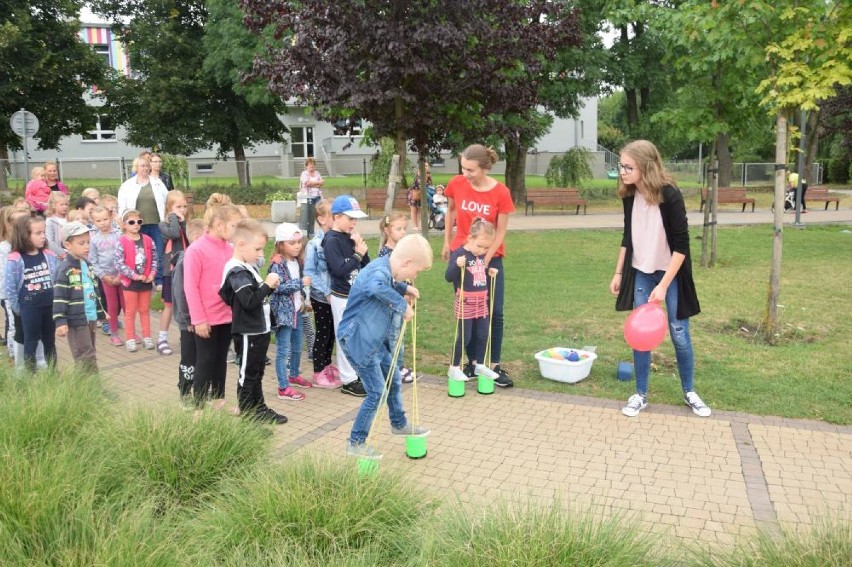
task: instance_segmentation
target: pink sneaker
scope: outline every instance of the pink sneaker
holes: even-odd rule
[[[334,380],[335,380],[339,382],[340,380],[340,376],[339,369],[335,366],[333,364],[329,364],[325,369],[325,370],[330,372]]]
[[[315,387],[327,389],[336,389],[342,387],[342,382],[334,378],[329,369],[331,367],[326,367],[323,371],[314,374],[315,380]]]
[[[116,335],[112,335],[110,338],[110,343],[114,346],[121,346],[124,344],[122,340]]]
[[[294,377],[290,377],[288,381],[289,381],[291,385],[303,388],[312,388],[314,384],[310,381],[300,376],[296,376]]]
[[[282,389],[278,387],[278,393],[277,395],[278,399],[294,401],[302,401],[305,399],[305,395],[288,386],[287,388]]]

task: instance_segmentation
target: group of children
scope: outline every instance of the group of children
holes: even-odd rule
[[[262,224],[247,218],[226,196],[215,194],[208,201],[203,219],[186,222],[187,202],[181,191],[170,191],[166,205],[167,217],[160,229],[168,241],[163,259],[163,299],[180,330],[179,392],[183,406],[197,409],[208,403],[216,410],[224,407],[227,356],[232,340],[239,355],[236,413],[270,423],[286,423],[287,418],[266,405],[261,386],[271,334],[276,338],[275,366],[279,400],[303,401],[306,394],[294,388],[339,388],[342,392],[364,399],[349,439],[348,454],[370,458],[381,456],[365,443],[403,323],[412,317],[412,302],[420,295],[411,283],[418,272],[432,267],[432,249],[419,235],[407,235],[407,218],[401,214],[386,215],[381,222],[381,246],[377,259],[371,262],[366,243],[357,230],[357,220],[366,217],[355,198],[345,195],[316,203],[317,232],[308,242],[298,226],[285,222],[276,228],[274,253],[263,277],[261,273],[267,236]],[[67,197],[50,195],[45,211],[49,219],[8,207],[2,211],[0,255],[5,254],[4,290],[11,335],[19,337],[26,366],[35,371],[37,347],[43,345],[45,361],[56,362],[55,336],[67,336],[75,362],[96,371],[95,340],[98,322],[107,322],[111,343],[134,353],[139,346],[153,350],[149,308],[159,259],[150,238],[140,233],[143,218],[133,209],[115,218],[115,198],[105,195],[82,208],[77,220],[67,221]],[[487,329],[487,284],[482,256],[494,234],[494,226],[482,220],[448,266],[446,278],[457,286],[464,280],[464,302],[455,306],[465,329],[465,344],[456,346],[450,378],[467,379],[458,367],[462,346],[468,346],[479,371],[488,372],[482,361],[483,329]],[[406,422],[400,395],[401,384],[414,378],[399,354],[388,398],[393,434],[426,435],[428,431]],[[315,334],[309,358],[313,364],[312,379],[302,377],[300,369],[304,327],[312,323]],[[118,337],[118,311],[125,312],[126,341]],[[55,241],[48,247],[47,223],[57,225]],[[143,331],[139,341],[134,324],[138,313]],[[471,274],[466,280],[460,277],[461,269]],[[336,364],[331,363],[336,344]]]
[[[76,210],[69,212],[68,195],[60,191],[51,191],[43,211],[35,210],[28,200],[21,199],[0,210],[0,295],[6,311],[6,340],[10,355],[18,365],[33,369],[56,361],[54,336],[68,336],[74,360],[87,368],[96,369],[94,330],[99,326],[109,335],[111,344],[126,347],[129,352],[137,351],[137,343],[149,350],[154,348],[150,325],[150,305],[154,277],[159,259],[149,237],[140,234],[142,220],[138,210],[125,210],[119,219],[116,215],[117,201],[113,195],[100,196],[96,189],[87,189],[78,201]],[[184,223],[187,200],[179,190],[168,195],[169,220]],[[118,336],[120,310],[124,311],[126,342]],[[143,336],[138,341],[134,324],[138,313]],[[161,344],[167,334],[167,329],[159,335]],[[163,300],[170,304],[171,299],[164,291]],[[182,233],[176,240],[186,242]]]

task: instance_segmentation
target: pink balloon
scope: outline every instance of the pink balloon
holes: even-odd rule
[[[627,318],[624,324],[624,336],[628,344],[637,351],[651,351],[661,344],[665,337],[667,329],[667,317],[665,312],[658,303],[646,303],[634,309]]]

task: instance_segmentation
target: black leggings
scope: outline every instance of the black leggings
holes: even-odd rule
[[[314,372],[319,372],[332,363],[332,356],[335,340],[335,334],[331,306],[330,304],[314,300],[312,304],[314,312],[315,324],[315,333],[313,353],[313,364]]]
[[[460,322],[457,322],[458,330],[458,334],[453,352],[452,361],[452,366],[459,366],[462,354],[462,345],[467,354],[469,359],[481,364],[487,364],[488,361],[483,360],[487,344],[490,321],[488,317],[482,317],[474,319],[464,319]],[[464,345],[460,344],[464,338]]]
[[[225,384],[227,368],[227,357],[232,336],[230,323],[210,326],[210,338],[203,338],[195,333],[196,353],[195,375],[193,382],[193,391],[197,404],[202,404],[207,397],[209,388],[211,399],[223,399],[225,395]]]

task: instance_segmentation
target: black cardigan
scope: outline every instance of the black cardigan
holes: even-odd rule
[[[662,188],[663,201],[659,206],[667,241],[671,251],[684,254],[685,259],[677,274],[678,296],[677,319],[685,319],[700,313],[700,307],[693,279],[689,239],[688,222],[682,193],[675,187],[668,185]],[[623,197],[624,221],[624,230],[621,246],[625,248],[626,252],[622,269],[622,276],[619,293],[616,302],[616,311],[628,311],[633,309],[635,270],[632,266],[633,247],[632,242],[632,212],[634,201],[634,195]]]

